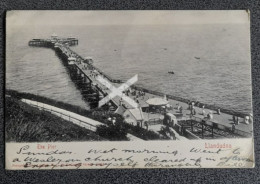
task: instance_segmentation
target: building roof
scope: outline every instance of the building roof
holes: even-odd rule
[[[115,112],[116,113],[122,115],[123,115],[126,110],[127,109],[122,106],[119,106]]]
[[[129,111],[133,116],[136,120],[143,120],[144,118],[142,111],[140,108],[136,108],[134,109],[130,109],[126,110]]]
[[[165,99],[156,97],[157,98],[152,98],[147,100],[146,103],[148,103],[150,105],[156,106],[160,106],[167,105],[169,102],[166,100]]]

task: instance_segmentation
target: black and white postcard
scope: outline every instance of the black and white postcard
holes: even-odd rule
[[[250,43],[250,12],[245,10],[227,11],[184,11],[8,11],[6,18],[6,68],[5,115],[6,169],[17,170],[46,169],[101,169],[126,168],[254,168],[253,128]]]

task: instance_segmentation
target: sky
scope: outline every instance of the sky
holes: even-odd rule
[[[116,11],[77,11],[73,10],[69,11],[65,11],[61,10],[57,11],[51,11],[43,10],[33,11],[7,11],[7,25],[29,25],[41,26],[48,25],[149,25],[182,24],[186,25],[195,24],[249,24],[249,18],[248,13],[244,10],[206,10],[202,11],[196,10],[191,11],[185,10],[186,11],[157,10],[153,11],[149,10],[143,11],[138,11],[134,10],[124,11],[120,10]]]

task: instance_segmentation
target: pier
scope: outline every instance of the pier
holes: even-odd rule
[[[55,43],[66,44],[70,46],[73,46],[78,45],[78,39],[73,37],[65,38],[58,38],[58,36],[56,35],[52,35],[50,39],[34,39],[30,40],[28,44],[29,46],[42,47],[46,47],[51,48],[53,47]]]
[[[138,101],[140,108],[135,110],[131,105],[124,101],[118,96],[110,100],[110,102],[101,107],[102,109],[115,112],[122,115],[126,120],[130,121],[128,116],[132,116],[135,122],[126,122],[132,124],[158,132],[160,129],[163,123],[165,112],[161,107],[152,112],[147,101],[153,98],[160,98],[168,101],[170,105],[163,107],[168,110],[166,111],[176,117],[177,123],[176,122],[171,125],[177,133],[190,139],[217,138],[251,137],[253,132],[252,119],[252,115],[245,113],[217,107],[215,106],[192,101],[171,95],[165,94],[133,85],[131,88],[131,92],[127,91],[127,96]],[[72,80],[80,91],[84,100],[89,103],[91,108],[97,108],[99,100],[108,95],[111,91],[97,80],[96,77],[99,76],[109,81],[114,87],[119,87],[124,81],[118,79],[114,79],[100,70],[100,69],[94,66],[94,62],[92,58],[84,58],[70,48],[73,46],[78,45],[78,39],[73,37],[65,38],[60,38],[56,35],[52,35],[50,39],[31,39],[28,44],[29,46],[46,47],[53,49],[66,67]],[[249,123],[245,123],[246,117],[250,118]],[[205,114],[211,114],[212,117],[205,116]],[[194,115],[191,110],[197,111]],[[234,117],[236,118],[234,122]]]

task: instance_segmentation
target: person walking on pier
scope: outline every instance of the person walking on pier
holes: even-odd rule
[[[193,116],[196,115],[196,110],[193,106]]]
[[[245,116],[244,119],[244,123],[248,125],[249,123],[249,116]]]
[[[179,111],[182,115],[183,108],[184,107],[180,106]]]
[[[236,116],[234,115],[232,116],[233,120],[234,125],[236,122]]]
[[[205,118],[206,114],[206,112],[204,108],[205,108],[205,105],[202,105],[202,114]]]
[[[123,99],[121,97],[119,101],[119,106],[122,106]]]
[[[181,105],[180,107],[179,103],[175,104],[177,105],[177,109],[179,112]]]
[[[191,109],[193,109],[195,105],[195,102],[193,100],[191,103]]]
[[[235,124],[232,124],[231,130],[234,134],[235,130]]]
[[[193,110],[191,104],[189,105],[190,115],[191,116],[193,116]]]
[[[220,115],[221,113],[219,107],[217,110],[217,114]]]
[[[208,120],[212,120],[213,118],[213,113],[210,111],[207,116]]]
[[[194,106],[195,105],[191,104],[190,111],[191,116],[192,116],[196,115],[196,111]],[[179,109],[179,106],[178,107]]]
[[[145,120],[144,124],[146,128],[147,131],[149,128],[148,122],[146,121]]]
[[[238,115],[236,121],[236,125],[239,125],[240,124]]]

